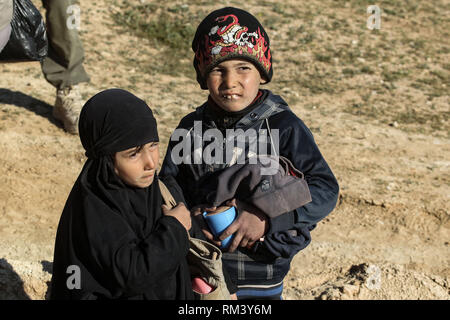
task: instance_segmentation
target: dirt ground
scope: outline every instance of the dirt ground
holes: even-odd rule
[[[446,27],[441,25],[427,30],[417,31],[417,36],[435,37],[432,44],[440,47],[435,58],[413,52],[405,63],[427,64],[429,69],[423,70],[423,74],[439,74],[434,95],[425,97],[420,86],[409,87],[409,79],[423,75],[415,71],[388,83],[381,70],[385,63],[393,68],[399,62],[393,58],[370,66],[374,73],[361,73],[327,83],[336,84],[337,91],[326,91],[327,82],[320,92],[293,80],[299,67],[310,74],[324,72],[349,74],[332,55],[331,59],[306,51],[294,52],[295,44],[287,50],[274,51],[274,81],[266,87],[285,97],[293,111],[310,127],[323,154],[339,181],[341,190],[338,207],[312,231],[312,244],[295,256],[285,283],[284,299],[450,299],[450,153],[448,77],[449,41],[435,29],[450,30]],[[45,299],[51,275],[55,234],[60,215],[69,192],[85,160],[84,151],[77,136],[67,134],[51,115],[56,90],[45,81],[38,62],[0,64],[0,299]],[[206,99],[207,92],[201,91],[193,76],[164,74],[150,71],[152,64],[157,66],[160,52],[150,40],[143,39],[115,24],[110,14],[123,8],[115,1],[100,0],[94,1],[81,0],[82,16],[80,33],[86,52],[85,68],[91,77],[91,83],[79,85],[86,99],[101,90],[113,87],[125,88],[147,101],[155,111],[159,126],[162,158],[171,132],[182,117]],[[331,29],[323,29],[313,16],[316,39],[325,40],[318,43],[313,41],[310,48],[322,51],[320,43],[336,46],[340,43],[350,48],[358,43],[351,30],[335,38]],[[297,20],[291,19],[282,27],[267,28],[273,47],[281,46],[288,29],[298,28]],[[404,121],[398,115],[411,106],[418,115],[437,115],[429,121]],[[354,19],[355,7],[343,7],[335,9],[333,17],[339,21]],[[326,19],[327,6],[340,1],[312,1],[309,8]],[[397,22],[387,13],[380,35],[388,38],[397,31],[386,31]],[[287,1],[285,7],[277,7],[276,14],[283,14],[295,7],[296,1]],[[371,116],[366,111],[384,107],[388,110]],[[363,6],[359,20],[365,21],[367,6]],[[357,61],[373,61],[362,52]],[[349,106],[360,107],[360,111],[348,110]],[[262,11],[263,7],[255,7],[253,11]],[[40,1],[33,1],[41,10]],[[238,2],[228,1],[232,5],[239,6]],[[219,7],[207,4],[206,9]],[[177,0],[173,5],[186,3]],[[439,3],[449,10],[444,1]],[[253,10],[248,4],[244,9]]]

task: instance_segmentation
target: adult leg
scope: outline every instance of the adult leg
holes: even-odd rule
[[[46,22],[49,45],[48,56],[42,63],[42,69],[46,79],[50,83],[58,89],[61,89],[75,85],[82,82],[87,82],[90,80],[83,66],[84,54],[84,50],[76,28],[68,28],[67,21],[70,15],[67,12],[68,7],[76,3],[72,0],[43,0],[43,4],[46,11]]]
[[[64,127],[69,133],[76,134],[78,131],[78,123],[79,113],[83,103],[80,94],[75,85],[82,82],[88,82],[90,79],[83,66],[84,56],[84,50],[76,28],[68,28],[67,21],[70,16],[67,12],[69,6],[76,4],[74,0],[43,0],[43,4],[46,11],[46,21],[49,46],[48,55],[42,63],[42,70],[46,80],[54,86],[57,91],[57,95],[53,112],[53,116],[64,123]]]

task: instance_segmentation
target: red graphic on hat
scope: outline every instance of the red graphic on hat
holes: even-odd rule
[[[209,33],[205,37],[205,52],[198,52],[196,53],[200,66],[202,70],[216,60],[233,53],[246,56],[253,57],[269,72],[271,66],[270,59],[271,55],[263,35],[261,33],[260,28],[253,32],[249,32],[248,27],[240,25],[237,16],[230,14],[215,19],[219,24],[211,28]],[[265,55],[267,51],[268,56]]]

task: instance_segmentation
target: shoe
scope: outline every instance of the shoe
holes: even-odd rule
[[[57,90],[56,99],[55,104],[53,110],[53,117],[63,123],[65,131],[71,134],[78,134],[78,124],[80,112],[83,105],[82,97],[77,87],[69,87]]]

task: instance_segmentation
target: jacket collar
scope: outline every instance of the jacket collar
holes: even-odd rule
[[[264,120],[275,114],[279,113],[286,110],[290,110],[290,109],[286,102],[278,95],[273,94],[269,89],[268,94],[265,100],[262,101],[260,105],[244,116],[235,124],[234,129],[245,129],[251,127],[257,123],[260,123],[260,120]],[[204,112],[208,102],[206,102],[195,110],[199,119],[203,119]],[[206,123],[207,126],[212,127],[216,127],[213,121]]]

